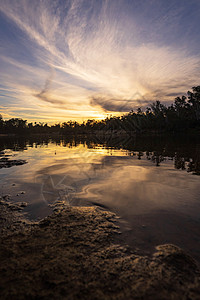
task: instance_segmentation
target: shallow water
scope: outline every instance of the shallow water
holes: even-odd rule
[[[113,139],[108,139],[103,141],[78,139],[43,139],[41,136],[40,140],[32,139],[1,138],[0,148],[3,152],[2,156],[8,155],[9,159],[25,159],[28,163],[24,165],[0,169],[0,186],[2,195],[10,194],[13,202],[19,202],[26,201],[28,205],[25,211],[30,219],[39,219],[49,214],[52,210],[51,205],[57,202],[61,202],[71,205],[95,205],[115,212],[121,217],[120,222],[124,237],[130,245],[150,252],[155,245],[162,243],[174,243],[189,251],[193,256],[200,260],[200,185],[199,169],[200,153],[199,141],[187,138],[170,140],[169,138],[161,139],[135,140],[131,139],[122,141]]]

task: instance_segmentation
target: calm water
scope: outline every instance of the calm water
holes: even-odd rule
[[[25,211],[30,219],[39,219],[49,214],[52,210],[51,205],[57,202],[63,202],[69,205],[96,205],[115,212],[121,217],[120,222],[124,239],[132,246],[140,248],[147,252],[152,250],[155,245],[162,243],[174,243],[184,248],[200,261],[200,142],[193,138],[148,138],[143,139],[119,138],[112,138],[70,139],[50,139],[41,137],[40,139],[10,138],[0,138],[0,144],[1,156],[11,159],[25,159],[28,163],[24,165],[0,169],[0,186],[2,195],[10,194],[13,202],[27,201],[28,205]]]

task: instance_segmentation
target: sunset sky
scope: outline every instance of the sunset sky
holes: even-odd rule
[[[200,84],[200,0],[64,0],[0,0],[0,112],[5,119],[15,117],[26,119],[30,121],[42,121],[50,123],[59,122],[75,119],[79,121],[89,118],[104,118],[108,114],[114,115],[135,109],[140,106],[146,107],[150,101],[159,100],[169,103],[178,95],[182,95],[193,86]]]

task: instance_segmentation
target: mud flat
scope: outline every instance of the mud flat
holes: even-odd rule
[[[1,259],[0,270],[0,288],[1,294],[0,299],[134,299],[163,299],[200,299],[200,270],[195,260],[179,248],[173,245],[161,245],[156,248],[154,254],[150,257],[139,255],[125,246],[117,243],[119,231],[114,214],[90,207],[69,207],[63,208],[37,223],[31,223],[22,219],[21,206],[8,203],[1,198],[0,207],[0,227],[1,231],[0,244],[0,255]]]
[[[10,156],[12,155],[6,155],[4,151],[0,151],[0,169],[3,168],[10,168],[10,167],[22,165],[27,163],[27,161],[20,159],[16,160],[10,159]]]

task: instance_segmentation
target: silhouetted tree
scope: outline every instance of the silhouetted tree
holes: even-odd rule
[[[139,107],[135,113],[132,109],[129,113],[120,116],[122,117],[111,116],[99,121],[93,119],[89,119],[80,124],[76,121],[71,120],[60,124],[60,123],[50,126],[46,123],[41,122],[27,123],[27,121],[18,118],[14,118],[4,121],[0,114],[0,133],[15,133],[22,134],[29,133],[50,134],[54,133],[59,134],[88,134],[96,132],[104,133],[108,134],[112,132],[122,132],[140,134],[145,132],[149,133],[162,132],[171,132],[181,131],[189,129],[200,128],[200,86],[192,87],[192,92],[188,91],[187,96],[176,97],[173,103],[167,107],[158,100],[152,104],[144,111]]]

